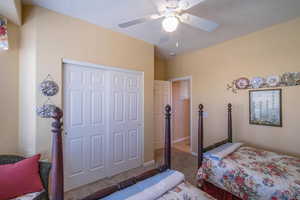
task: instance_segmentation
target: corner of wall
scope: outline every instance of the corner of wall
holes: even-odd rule
[[[166,72],[167,68],[167,64],[165,59],[158,56],[155,56],[154,63],[154,80],[167,80],[166,77],[167,76]]]
[[[34,18],[35,12],[34,8],[30,6],[25,6],[23,11],[23,24],[21,28],[20,36],[21,38],[20,42],[19,61],[19,82],[20,86],[19,93],[19,105],[20,109],[19,120],[19,152],[24,155],[31,155],[36,153],[36,142],[35,138],[36,130],[36,89],[36,19]]]

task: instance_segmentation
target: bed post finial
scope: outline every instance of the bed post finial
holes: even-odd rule
[[[64,181],[63,174],[63,158],[62,135],[62,131],[63,121],[62,123],[63,111],[59,108],[57,107],[54,112],[54,116],[51,117],[55,120],[52,123],[52,130],[51,130],[53,134],[52,146],[53,144],[52,151],[52,156],[51,177],[51,191],[52,199],[57,200],[63,200],[64,198],[64,186],[63,179]]]
[[[204,106],[202,105],[204,104],[199,104],[199,111],[203,111]]]
[[[204,107],[203,104],[199,104],[199,111],[198,128],[198,167],[199,169],[202,165],[203,157],[203,111]]]
[[[228,105],[228,142],[231,143],[232,143],[233,139],[232,138],[232,105],[230,102]]]
[[[164,156],[165,162],[166,167],[169,169],[171,168],[171,129],[170,125],[171,113],[171,107],[170,105],[166,105],[165,108],[165,152]]]

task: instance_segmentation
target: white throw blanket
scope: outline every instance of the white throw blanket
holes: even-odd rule
[[[161,181],[154,185],[135,195],[128,198],[126,199],[129,200],[154,200],[158,198],[173,188],[179,184],[183,181],[184,181],[184,176],[181,172],[175,171],[173,174],[167,177]]]
[[[242,146],[244,144],[242,143],[227,143],[208,152],[207,152],[206,156],[207,156],[212,159],[219,160],[221,160],[228,155],[232,153]]]
[[[184,181],[184,176],[185,175],[180,172],[173,170],[168,170],[166,171],[158,174],[134,185],[117,192],[116,192],[111,195],[107,197],[103,198],[103,200],[154,200],[160,197],[167,192],[179,184]]]

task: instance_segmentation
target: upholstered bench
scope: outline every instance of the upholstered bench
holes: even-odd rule
[[[39,164],[39,173],[44,187],[45,191],[43,192],[37,197],[33,200],[49,200],[48,191],[48,185],[49,175],[51,167],[51,164],[47,162],[44,162],[40,161]],[[12,164],[25,159],[24,157],[13,155],[0,155],[0,165],[8,164]]]

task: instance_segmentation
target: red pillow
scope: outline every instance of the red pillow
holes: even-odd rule
[[[39,192],[43,190],[43,186],[40,178],[39,171],[39,164],[38,162],[40,158],[40,154],[39,154],[32,157],[25,159],[14,164],[10,164],[0,165],[0,200],[6,200],[11,199],[15,197],[21,196],[28,193]]]

